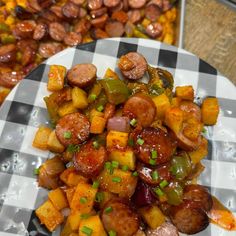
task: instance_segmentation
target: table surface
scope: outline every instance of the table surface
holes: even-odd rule
[[[184,48],[200,57],[213,66],[221,73],[231,80],[236,86],[236,11],[216,0],[186,0],[185,24],[184,35]]]

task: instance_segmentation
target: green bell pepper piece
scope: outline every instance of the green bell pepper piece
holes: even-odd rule
[[[0,24],[0,31],[5,32],[9,32],[10,30],[9,26],[6,24],[2,22]]]
[[[182,202],[183,196],[183,189],[179,183],[177,182],[172,182],[169,186],[164,189],[164,191],[167,197],[167,203],[169,203],[171,205],[178,205]]]
[[[13,35],[3,34],[1,36],[1,40],[2,44],[6,44],[15,43],[16,40],[14,36]]]

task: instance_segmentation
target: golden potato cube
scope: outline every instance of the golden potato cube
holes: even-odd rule
[[[103,133],[104,130],[106,125],[106,119],[102,117],[97,116],[93,116],[90,127],[90,133],[95,134],[99,134]]]
[[[60,188],[58,188],[53,190],[48,193],[48,197],[56,208],[58,209],[56,210],[60,210],[64,208],[68,207],[68,202],[64,193]]]
[[[48,150],[54,152],[58,153],[62,153],[63,152],[65,148],[59,141],[55,133],[55,130],[53,130],[49,136],[47,143]]]
[[[72,90],[72,99],[74,107],[78,108],[79,109],[83,109],[87,107],[88,105],[88,101],[86,92],[80,88],[76,87],[75,86]]]
[[[193,101],[194,97],[194,90],[192,86],[177,86],[175,92],[177,97],[180,97],[181,99]]]
[[[62,117],[68,114],[70,114],[76,112],[77,112],[77,108],[74,105],[72,101],[68,101],[70,102],[66,102],[61,105],[58,109],[58,111],[57,111],[60,117]]]
[[[100,218],[98,215],[94,215],[96,216],[90,216],[90,217],[86,219],[82,219],[79,228],[79,235],[83,236],[87,236],[86,229],[91,232],[91,236],[107,236]]]
[[[135,156],[133,151],[128,149],[124,151],[120,150],[115,150],[110,153],[109,158],[110,160],[119,162],[120,165],[127,166],[131,170],[135,170],[136,157]]]
[[[171,107],[179,107],[181,103],[182,99],[179,97],[173,97],[171,101]]]
[[[104,117],[104,113],[102,112],[97,111],[96,109],[92,109],[90,112],[89,117],[90,123],[92,121],[93,117]]]
[[[201,142],[197,150],[190,152],[188,152],[190,157],[193,164],[196,164],[200,162],[203,158],[207,156],[208,152],[208,142],[206,138],[202,137],[201,140]]]
[[[153,98],[152,99],[156,106],[156,118],[162,120],[164,120],[165,116],[165,112],[170,108],[170,103],[169,99],[166,94],[164,94],[164,93],[160,95]]]
[[[106,140],[107,147],[111,148],[112,147],[118,147],[116,146],[122,147],[126,147],[128,142],[128,133],[122,132],[111,130],[110,130],[107,135]]]
[[[104,78],[109,78],[119,80],[119,77],[116,72],[115,72],[109,68],[108,68],[105,73],[103,77]]]
[[[92,210],[95,198],[97,191],[97,189],[93,188],[92,185],[85,183],[79,183],[76,188],[71,204],[72,211],[73,210],[77,210],[81,212],[82,213],[88,213]]]
[[[105,169],[99,174],[98,179],[100,183],[100,187],[104,190],[117,194],[121,197],[123,197],[130,198],[133,194],[135,190],[137,183],[137,177],[133,176],[131,172],[129,171],[124,171],[120,169],[114,169],[112,174],[110,171]]]
[[[155,205],[151,205],[153,206],[144,207],[139,210],[141,215],[144,220],[148,225],[150,228],[155,229],[165,222],[165,217],[161,210]]]
[[[216,98],[205,98],[202,104],[201,111],[202,116],[202,120],[205,125],[215,125],[217,121],[218,116],[220,108],[219,107],[218,99]]]
[[[52,232],[52,231],[56,229],[56,227],[62,223],[64,219],[63,216],[56,208],[52,203],[50,200],[48,200],[36,210],[36,216],[39,218],[40,222],[46,226],[48,230]]]
[[[72,236],[70,235],[74,233],[69,222],[68,221],[68,217],[67,220],[63,227],[61,231],[60,236]]]
[[[38,148],[43,150],[47,150],[48,149],[47,142],[48,144],[48,140],[52,131],[50,128],[44,126],[40,126],[37,131],[34,138],[33,143],[33,147]]]
[[[70,226],[70,227],[73,231],[77,231],[79,228],[79,227],[81,220],[81,213],[78,211],[72,211],[69,216],[68,215],[67,221]]]
[[[76,188],[77,187],[70,187],[72,188],[68,188],[64,190],[66,194],[67,200],[69,204],[69,205],[71,209],[71,204]]]
[[[108,191],[104,191],[102,192],[98,192],[102,194],[102,199],[103,200],[99,201],[99,205],[100,209],[102,209],[106,203],[107,202],[113,198],[117,198],[118,197],[114,194]]]
[[[165,121],[164,121],[167,126],[176,133],[176,134],[180,132],[182,128],[184,119],[184,113],[181,109],[176,107],[172,107],[166,111],[165,117]]]
[[[56,91],[60,90],[64,87],[64,83],[66,72],[66,68],[64,66],[58,65],[51,65],[49,70],[48,77],[48,82],[47,87],[49,91]]]

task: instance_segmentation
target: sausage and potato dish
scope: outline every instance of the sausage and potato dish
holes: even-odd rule
[[[108,67],[102,79],[98,79],[96,74],[97,70],[96,66],[92,64],[77,64],[68,70],[60,65],[51,65],[48,75],[47,89],[53,93],[44,98],[53,128],[40,126],[36,133],[33,143],[34,147],[53,152],[55,156],[44,163],[35,171],[38,176],[39,186],[49,189],[48,199],[36,210],[36,214],[42,224],[46,226],[49,231],[53,231],[59,225],[64,223],[60,236],[103,236],[107,235],[112,236],[178,236],[179,232],[189,234],[195,234],[205,229],[209,224],[210,220],[228,230],[236,230],[236,221],[231,212],[225,208],[208,192],[207,188],[197,184],[197,178],[205,168],[200,161],[207,155],[208,149],[207,140],[204,136],[204,125],[214,125],[217,121],[219,107],[217,99],[212,97],[205,98],[200,106],[194,103],[194,91],[192,86],[177,86],[173,92],[174,82],[173,77],[168,71],[150,66],[142,55],[136,52],[130,52],[119,59],[118,66],[124,79],[120,79],[118,74]],[[139,81],[146,74],[149,79],[147,84]]]
[[[128,37],[149,38],[165,42],[169,44],[173,44],[175,40],[175,26],[177,11],[175,1],[165,0],[65,0],[0,0],[0,105],[11,89],[41,62],[67,47],[89,42],[98,39],[113,37]]]

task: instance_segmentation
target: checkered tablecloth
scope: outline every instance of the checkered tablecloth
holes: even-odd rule
[[[79,63],[92,63],[96,65],[98,70],[98,77],[102,76],[108,67],[117,71],[116,64],[120,56],[131,51],[137,51],[144,55],[148,62],[153,65],[162,67],[170,71],[175,79],[175,85],[193,85],[196,95],[196,102],[207,96],[215,96],[219,98],[221,110],[217,125],[213,127],[208,127],[206,136],[209,141],[209,154],[203,162],[206,168],[199,181],[210,189],[211,193],[221,200],[231,211],[236,212],[236,92],[234,85],[214,68],[192,54],[180,49],[151,40],[118,38],[102,40],[88,44],[80,45],[76,48],[69,48],[52,57],[39,66],[19,84],[12,91],[0,109],[0,236],[25,235],[49,235],[48,231],[40,225],[35,216],[34,211],[47,197],[46,189],[38,188],[36,178],[33,173],[34,169],[38,167],[49,157],[50,153],[33,148],[32,141],[38,126],[42,124],[48,125],[48,115],[42,98],[48,94],[46,87],[47,77],[50,64],[60,64],[68,68]],[[235,232],[227,232],[211,224],[205,231],[198,234],[200,236],[236,236]],[[59,229],[52,235],[58,235]]]

